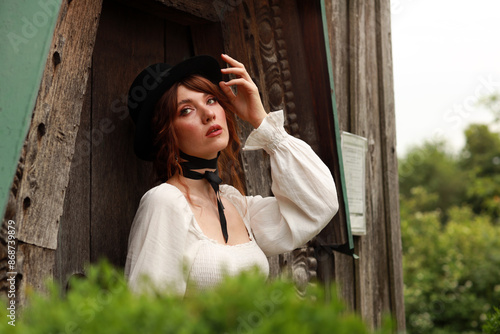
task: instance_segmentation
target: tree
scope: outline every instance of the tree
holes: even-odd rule
[[[495,122],[500,122],[500,92],[497,92],[483,97],[478,100],[478,106],[483,107],[490,111],[493,115],[495,118]]]
[[[466,188],[466,184],[462,181],[466,175],[457,163],[457,158],[446,150],[446,144],[442,141],[435,142],[425,142],[422,146],[413,148],[404,158],[399,161],[400,196],[405,200],[410,200],[414,195],[416,188],[420,188],[428,194],[435,197],[434,201],[421,201],[419,205],[415,203],[414,210],[425,212],[439,209],[445,217],[447,211],[451,206],[460,204],[465,198]]]
[[[459,155],[453,155],[446,150],[445,142],[428,142],[411,150],[400,162],[400,204],[403,251],[403,266],[405,286],[405,302],[408,333],[450,334],[455,333],[480,333],[482,324],[492,333],[498,325],[498,316],[493,316],[487,323],[487,314],[493,312],[493,306],[499,307],[500,293],[500,163],[500,134],[495,132],[488,125],[472,124],[465,131],[466,143]],[[500,122],[500,94],[486,100],[496,119]]]
[[[465,130],[466,142],[465,147],[463,148],[459,164],[467,173],[467,186],[466,199],[472,206],[476,213],[484,212],[491,215],[495,221],[500,217],[500,134],[491,131],[487,125],[477,124],[472,124]]]
[[[450,207],[448,223],[444,226],[440,221],[438,211],[413,214],[402,217],[402,234],[404,253],[403,264],[405,287],[405,303],[408,333],[442,334],[447,333],[480,333],[481,326],[500,299],[500,227],[493,225],[488,215],[475,215],[469,207]]]

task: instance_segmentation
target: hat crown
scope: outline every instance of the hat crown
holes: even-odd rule
[[[144,109],[144,104],[146,104],[150,101],[156,103],[157,101],[151,101],[154,97],[164,93],[157,88],[167,78],[172,66],[165,63],[157,63],[147,67],[142,71],[138,75],[134,80],[129,90],[128,97],[128,105],[129,111],[134,123],[137,123],[138,115],[141,109]],[[161,95],[157,98],[161,97]]]

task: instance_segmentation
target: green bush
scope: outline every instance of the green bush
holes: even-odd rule
[[[500,309],[496,308],[493,309],[496,311],[489,316],[487,321],[483,327],[483,332],[486,334],[500,334]]]
[[[491,222],[491,217],[474,215],[471,208],[464,206],[460,208],[455,207],[449,210],[449,221],[443,225],[439,216],[441,212],[418,212],[402,217],[403,264],[405,289],[405,302],[408,333],[440,334],[445,333],[481,333],[481,328],[493,306],[498,304],[500,297],[500,228]]]
[[[470,124],[464,132],[465,144],[460,152],[452,153],[446,141],[428,141],[410,150],[399,162],[399,177],[401,228],[403,248],[403,272],[407,333],[412,334],[420,333],[433,334],[462,334],[481,333],[481,328],[489,328],[489,333],[498,333],[498,316],[489,321],[487,315],[500,300],[500,133],[493,130],[492,124]],[[480,104],[492,112],[497,124],[500,119],[500,92],[480,98]]]
[[[16,321],[16,327],[9,326],[5,320],[0,323],[0,332],[31,334],[72,333],[182,333],[329,333],[371,333],[357,315],[347,311],[336,295],[325,301],[325,290],[318,285],[311,286],[303,297],[298,296],[295,286],[288,281],[278,280],[267,282],[256,273],[244,273],[236,277],[228,278],[217,288],[204,291],[194,291],[183,298],[163,293],[137,295],[130,292],[121,273],[104,262],[96,266],[91,266],[87,272],[88,278],[72,280],[69,291],[63,295],[55,284],[49,284],[49,291],[46,295],[36,294],[29,295],[29,304]],[[392,325],[387,322],[378,333],[389,333]]]

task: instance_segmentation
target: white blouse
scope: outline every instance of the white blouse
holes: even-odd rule
[[[188,282],[202,288],[216,285],[225,274],[233,275],[252,267],[258,267],[267,276],[269,267],[266,257],[290,251],[303,245],[320,232],[338,211],[338,201],[335,185],[329,169],[306,143],[286,133],[283,127],[283,111],[277,111],[269,114],[258,128],[249,135],[243,150],[263,149],[270,155],[273,197],[244,196],[230,185],[220,185],[220,195],[233,204],[241,216],[250,236],[250,242],[238,245],[224,245],[205,236],[197,223],[187,200],[179,189],[172,185],[164,183],[151,189],[142,197],[131,228],[125,272],[130,288],[135,291],[147,289],[151,284],[141,284],[143,276],[148,276],[152,284],[161,289],[168,287],[178,294],[185,294]]]

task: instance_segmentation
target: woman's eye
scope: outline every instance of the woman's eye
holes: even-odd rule
[[[192,108],[184,108],[180,110],[180,115],[183,116],[188,114],[192,112]]]
[[[212,97],[207,100],[207,104],[210,105],[215,104],[217,102],[217,98],[213,97]]]

